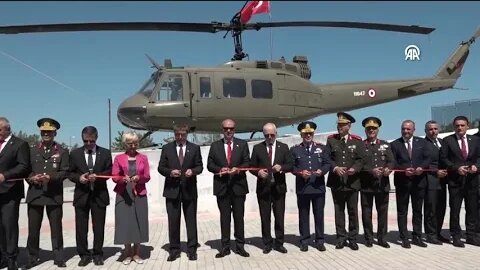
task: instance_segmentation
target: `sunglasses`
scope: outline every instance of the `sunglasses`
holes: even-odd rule
[[[277,134],[264,134],[264,137],[268,138],[273,137],[277,136],[275,135]]]
[[[233,127],[223,127],[223,130],[226,131],[232,131],[236,129]]]
[[[94,143],[97,141],[95,140],[83,140],[84,143]]]

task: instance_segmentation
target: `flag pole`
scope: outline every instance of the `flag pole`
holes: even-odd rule
[[[271,60],[273,60],[273,28],[270,28],[270,52]],[[272,19],[271,10],[270,12],[269,10],[270,23],[272,23]],[[271,1],[269,3],[270,7],[270,11],[271,9]]]

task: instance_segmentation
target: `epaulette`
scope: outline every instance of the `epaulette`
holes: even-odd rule
[[[363,141],[361,140],[363,140],[362,137],[359,136],[354,134],[350,134],[350,139],[355,140]]]
[[[332,134],[327,137],[328,138],[330,138],[339,139],[339,135],[337,132],[336,134]]]

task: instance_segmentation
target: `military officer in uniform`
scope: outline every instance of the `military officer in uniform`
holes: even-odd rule
[[[331,188],[333,198],[335,207],[335,219],[337,239],[336,249],[340,249],[347,245],[353,250],[358,250],[357,237],[359,228],[358,221],[358,192],[360,189],[360,179],[359,174],[363,167],[363,158],[365,151],[365,147],[361,137],[357,135],[349,134],[352,123],[355,123],[355,119],[350,115],[344,112],[339,112],[337,115],[337,129],[338,133],[330,135],[327,140],[327,146],[331,154],[332,163],[331,170],[328,177],[327,186]],[[348,236],[345,227],[345,204],[347,206],[349,221],[349,229]]]
[[[377,233],[378,245],[386,248],[390,247],[385,238],[387,233],[389,196],[390,185],[389,176],[395,165],[395,161],[390,147],[387,141],[378,139],[379,128],[382,124],[381,120],[376,117],[367,117],[362,121],[362,125],[365,129],[366,138],[364,141],[365,147],[364,166],[360,175],[361,187],[361,196],[362,220],[365,236],[365,244],[368,248],[373,246],[373,234],[372,215],[373,201],[375,198],[378,220]]]
[[[297,202],[299,210],[300,249],[303,253],[308,250],[308,244],[310,237],[310,203],[312,203],[315,226],[315,247],[320,251],[325,251],[324,220],[325,190],[326,192],[324,175],[330,170],[330,154],[326,146],[313,141],[316,124],[312,122],[309,121],[300,123],[297,129],[300,131],[303,142],[294,146],[290,150],[294,162],[293,173],[296,177],[296,186]]]
[[[44,207],[46,210],[50,225],[52,247],[54,255],[54,264],[60,267],[66,267],[63,255],[62,219],[63,211],[63,180],[67,177],[67,173],[69,168],[69,157],[68,150],[62,148],[54,139],[60,126],[56,120],[49,118],[43,118],[37,121],[41,136],[41,143],[36,146],[32,146],[30,150],[32,172],[28,179],[29,187],[27,192],[26,201],[28,205],[28,234],[27,247],[29,258],[25,268],[29,269],[39,264],[40,260],[39,255],[39,236],[43,217]]]

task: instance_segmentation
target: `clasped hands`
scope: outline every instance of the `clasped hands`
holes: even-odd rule
[[[265,169],[262,169],[258,171],[258,176],[263,179],[266,179],[270,173],[269,170]],[[276,164],[271,168],[271,172],[276,173],[282,172],[281,171],[281,165],[277,164]]]
[[[181,177],[182,174],[181,170],[175,169],[171,171],[170,176],[175,178],[180,177]],[[185,176],[188,177],[192,177],[193,175],[193,171],[191,169],[187,169],[185,172]]]
[[[47,174],[43,174],[43,173],[41,174],[37,174],[29,178],[29,181],[34,184],[39,184],[48,183],[50,180],[50,176]]]
[[[405,169],[405,175],[408,176],[421,175],[423,172],[423,168],[419,167],[415,168],[409,168]]]
[[[372,174],[377,177],[389,176],[392,171],[389,168],[377,167],[372,170]]]
[[[139,180],[140,179],[138,175],[133,175],[135,176],[124,176],[123,180],[127,183],[128,182],[137,183]]]
[[[317,169],[316,171],[302,170],[300,173],[300,174],[305,181],[309,180],[309,179],[312,175],[317,176],[321,176],[323,173],[321,169]]]
[[[91,173],[87,172],[87,173],[82,174],[79,179],[81,184],[82,183],[85,184],[91,182],[95,182],[96,180],[96,175],[95,173]]]
[[[354,168],[340,167],[336,166],[333,171],[339,176],[352,175],[356,173],[355,169]]]
[[[477,172],[477,167],[474,165],[470,165],[472,166],[460,166],[458,169],[458,174],[462,176],[464,176],[468,174],[473,174]]]

